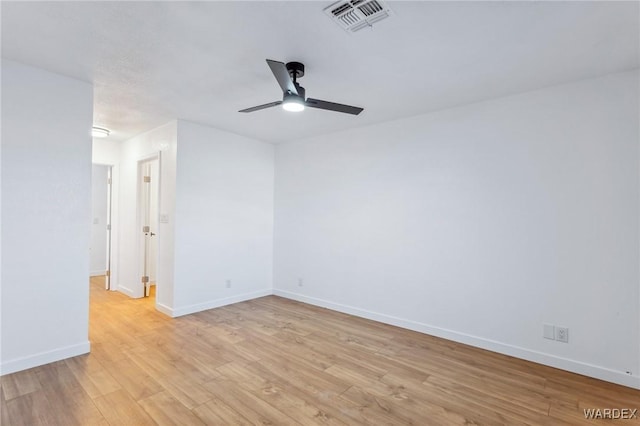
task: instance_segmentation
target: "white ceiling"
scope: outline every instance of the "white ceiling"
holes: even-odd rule
[[[112,129],[114,140],[123,140],[176,118],[188,120],[274,143],[317,135],[558,84],[639,67],[639,2],[390,2],[395,16],[357,34],[348,34],[322,13],[331,2],[2,2],[2,57],[94,83],[94,124]],[[307,75],[300,81],[310,97],[365,107],[364,113],[354,116],[313,109],[295,115],[276,108],[245,114],[236,112],[240,109],[281,99],[281,92],[264,59],[305,62]]]

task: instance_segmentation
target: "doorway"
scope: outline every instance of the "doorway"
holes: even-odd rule
[[[141,282],[143,287],[142,296],[155,299],[156,292],[158,285],[157,279],[158,259],[158,239],[159,203],[159,156],[155,156],[138,162],[138,217],[141,231],[139,249],[139,259]]]
[[[92,202],[91,206],[92,218],[90,237],[90,277],[104,277],[104,286],[106,290],[111,290],[111,247],[112,243],[111,239],[112,181],[112,166],[108,165],[92,164],[92,187],[91,196]]]

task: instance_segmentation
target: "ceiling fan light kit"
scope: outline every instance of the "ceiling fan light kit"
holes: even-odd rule
[[[302,112],[305,108],[304,99],[298,95],[292,94],[285,94],[282,105],[283,109],[290,112]]]
[[[267,59],[266,61],[279,84],[283,92],[283,101],[277,101],[240,110],[239,112],[247,113],[269,108],[274,106],[281,105],[284,110],[294,112],[299,112],[308,107],[356,115],[363,111],[363,108],[310,98],[306,98],[306,91],[304,87],[300,86],[297,80],[304,76],[305,71],[304,64],[297,62],[284,63]]]

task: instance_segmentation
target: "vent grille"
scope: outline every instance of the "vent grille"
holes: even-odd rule
[[[338,16],[345,12],[346,11],[353,9],[351,5],[349,3],[345,3],[340,5],[339,6],[331,11],[334,16]]]
[[[380,12],[384,9],[380,5],[377,1],[373,0],[370,2],[358,7],[362,13],[366,16],[370,16]]]
[[[391,16],[391,9],[381,0],[343,0],[333,4],[324,10],[327,15],[342,28],[349,32],[354,32],[367,27],[371,27],[374,23]]]

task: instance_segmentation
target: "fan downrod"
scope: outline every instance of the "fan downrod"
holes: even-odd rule
[[[303,63],[298,62],[288,62],[285,66],[288,71],[290,76],[294,82],[299,78],[303,77],[305,72],[305,68]]]

